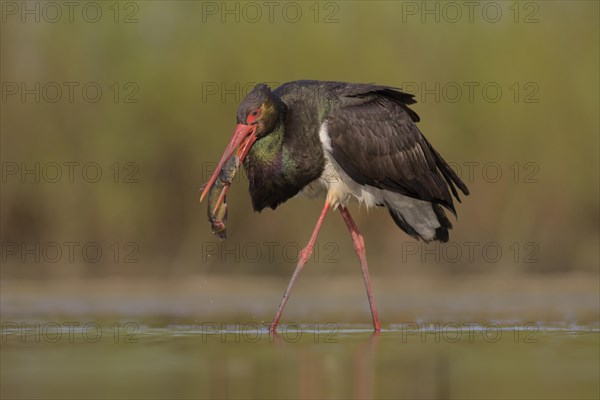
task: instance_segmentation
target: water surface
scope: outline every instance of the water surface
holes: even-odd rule
[[[385,398],[393,399],[436,398],[555,398],[595,399],[599,398],[599,329],[593,325],[540,324],[535,322],[457,323],[428,324],[415,322],[387,326],[381,334],[375,336],[367,325],[308,324],[281,325],[279,335],[272,335],[256,324],[223,324],[167,323],[127,321],[78,322],[54,319],[53,321],[2,322],[2,399],[82,399],[115,398],[166,399],[227,398]]]

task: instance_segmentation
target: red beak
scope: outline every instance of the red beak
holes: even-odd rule
[[[224,165],[237,149],[237,155],[240,163],[243,161],[254,142],[257,138],[255,134],[256,125],[251,125],[237,124],[234,133],[219,162],[212,176],[205,186],[200,198],[200,201],[202,201],[216,180]]]

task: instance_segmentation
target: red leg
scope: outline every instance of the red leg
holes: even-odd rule
[[[307,246],[300,251],[297,265],[279,306],[273,321],[269,329],[270,332],[275,332],[285,306],[289,298],[291,292],[299,275],[305,264],[312,254],[315,242],[319,231],[330,207],[330,203],[326,202]]]
[[[372,287],[367,265],[366,254],[363,236],[362,236],[352,218],[348,210],[345,206],[340,206],[340,211],[352,236],[354,248],[360,261],[364,280],[373,320],[374,329],[377,333],[381,330],[378,313],[375,303]]]

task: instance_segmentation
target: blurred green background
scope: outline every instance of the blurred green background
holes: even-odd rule
[[[0,42],[1,219],[0,316],[2,324],[2,398],[241,398],[598,398],[599,254],[599,209],[600,3],[595,1],[485,2],[356,1],[256,2],[144,1],[134,2],[1,2]],[[331,345],[311,340],[309,327],[301,342],[279,345],[230,340],[243,327],[268,324],[294,267],[298,250],[307,242],[323,202],[295,197],[273,212],[252,213],[245,175],[240,173],[229,194],[228,241],[218,242],[211,233],[204,204],[199,204],[200,186],[208,179],[233,131],[238,103],[258,81],[275,85],[298,79],[373,82],[402,88],[415,94],[420,129],[468,185],[472,195],[463,198],[447,245],[418,243],[399,230],[385,211],[350,208],[365,238],[373,283],[384,330],[383,337],[368,336],[370,317],[360,271],[346,227],[336,212],[327,217],[311,263],[304,269],[281,324],[325,324],[338,341]],[[505,333],[498,344],[478,334],[475,340],[426,342],[417,333],[435,334],[435,324],[497,323]],[[76,332],[76,341],[33,341],[38,324],[94,321],[104,329],[101,343],[91,343]],[[115,324],[136,326],[136,344],[111,339]],[[208,323],[230,336],[206,342],[203,326]],[[406,321],[418,328],[413,341],[401,341]],[[535,327],[536,343],[512,339]]]
[[[293,199],[274,212],[252,213],[244,176],[235,183],[229,197],[229,242],[219,243],[211,235],[204,204],[198,203],[200,185],[207,179],[232,132],[237,104],[256,82],[282,83],[300,78],[388,84],[414,92],[419,103],[413,107],[421,117],[420,129],[466,181],[472,193],[458,207],[458,217],[448,247],[417,245],[397,228],[385,212],[353,209],[366,240],[374,275],[400,271],[459,273],[598,273],[599,26],[597,2],[478,3],[471,11],[460,3],[382,2],[309,2],[279,3],[271,12],[263,3],[181,2],[154,1],[133,3],[81,3],[72,10],[58,2],[62,16],[42,2],[3,2],[1,77],[2,81],[2,279],[115,276],[184,277],[196,273],[290,275],[294,253],[307,240],[323,204],[305,199]],[[339,215],[331,215],[319,239],[323,249],[330,242],[336,263],[311,269],[325,275],[345,274],[357,268],[349,237]],[[268,242],[280,244],[270,257]],[[67,242],[76,242],[71,260]],[[427,252],[445,251],[439,259]]]

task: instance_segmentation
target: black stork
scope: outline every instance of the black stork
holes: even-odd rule
[[[448,241],[451,224],[443,209],[456,215],[452,194],[460,202],[457,187],[466,195],[470,194],[466,186],[418,129],[419,116],[408,106],[416,102],[412,95],[389,86],[304,80],[286,83],[272,90],[266,84],[259,84],[244,98],[237,111],[237,124],[233,136],[201,196],[201,201],[215,182],[227,161],[234,156],[243,162],[249,182],[249,190],[254,210],[259,212],[268,206],[273,209],[298,193],[325,198],[325,203],[308,244],[300,251],[298,262],[269,330],[275,332],[284,308],[301,270],[312,253],[318,233],[330,208],[339,210],[350,232],[361,266],[375,331],[381,329],[367,265],[364,240],[346,206],[352,199],[366,205],[385,207],[396,224],[411,237],[426,241]]]

